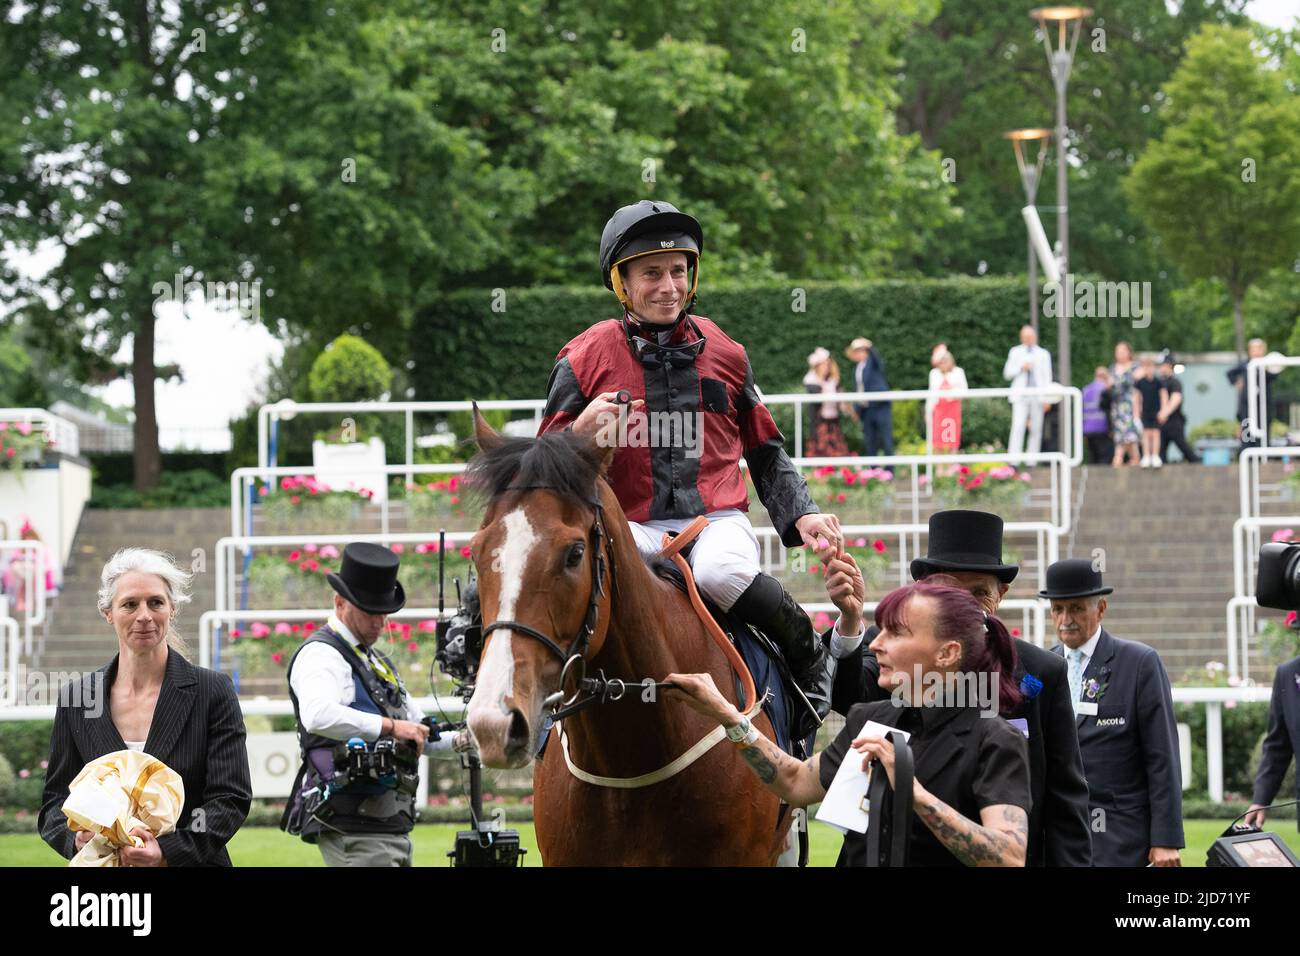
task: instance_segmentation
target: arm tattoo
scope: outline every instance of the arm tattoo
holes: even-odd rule
[[[801,761],[783,752],[768,738],[761,736],[754,744],[741,747],[741,756],[759,778],[761,782],[792,806],[805,806],[818,800],[825,794],[821,785],[816,757]]]
[[[1017,858],[1023,863],[1027,837],[1027,816],[1024,810],[1010,805],[1003,806],[1001,814],[1003,827],[998,829],[982,826],[965,817],[933,795],[929,795],[926,801],[916,811],[926,825],[945,847],[964,864],[970,866],[1009,866]]]
[[[765,785],[770,785],[776,780],[776,767],[773,766],[756,746],[747,746],[742,749],[742,756],[759,777]]]

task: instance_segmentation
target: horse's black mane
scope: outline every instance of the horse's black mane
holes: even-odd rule
[[[601,454],[589,440],[572,432],[556,431],[535,438],[519,437],[503,437],[497,446],[481,451],[472,460],[465,472],[466,484],[475,493],[491,499],[513,490],[549,489],[583,506],[592,506],[597,500],[597,480],[600,476]],[[645,556],[645,563],[655,575],[685,590],[681,572],[671,561],[657,554]]]
[[[549,489],[582,505],[590,506],[597,501],[597,481],[600,465],[599,452],[589,440],[572,432],[556,431],[535,438],[519,437],[502,437],[496,446],[482,451],[473,458],[466,470],[466,484],[476,493],[495,498],[512,490]]]

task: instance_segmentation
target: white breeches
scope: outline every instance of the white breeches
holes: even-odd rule
[[[724,610],[729,610],[760,572],[758,540],[746,515],[737,509],[725,509],[708,514],[709,524],[697,537],[689,558],[697,586],[702,593]],[[639,551],[646,555],[660,551],[664,531],[679,532],[692,522],[693,518],[650,520],[643,523],[629,522]]]

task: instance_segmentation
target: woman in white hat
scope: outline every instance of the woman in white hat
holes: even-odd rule
[[[839,404],[833,398],[816,406],[815,422],[812,434],[805,441],[804,453],[806,457],[839,457],[848,455],[848,449],[841,430]],[[807,392],[833,396],[839,389],[840,374],[837,364],[825,347],[818,347],[808,357],[809,370],[802,381]]]

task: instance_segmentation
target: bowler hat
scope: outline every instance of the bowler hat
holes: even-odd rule
[[[1087,559],[1066,559],[1051,564],[1046,570],[1046,588],[1038,593],[1039,598],[1056,599],[1098,596],[1112,593],[1114,588],[1103,585],[1102,572],[1093,567],[1093,562]]]
[[[1003,519],[997,515],[985,512],[957,509],[937,512],[930,516],[927,555],[911,562],[910,569],[913,580],[919,580],[933,573],[956,571],[970,571],[992,574],[1003,583],[1011,583],[1018,574],[1019,566],[1002,564]]]
[[[400,610],[405,604],[405,591],[397,579],[399,559],[393,551],[373,543],[353,542],[344,547],[339,573],[327,573],[327,581],[335,591],[350,603],[369,614],[389,614]]]

